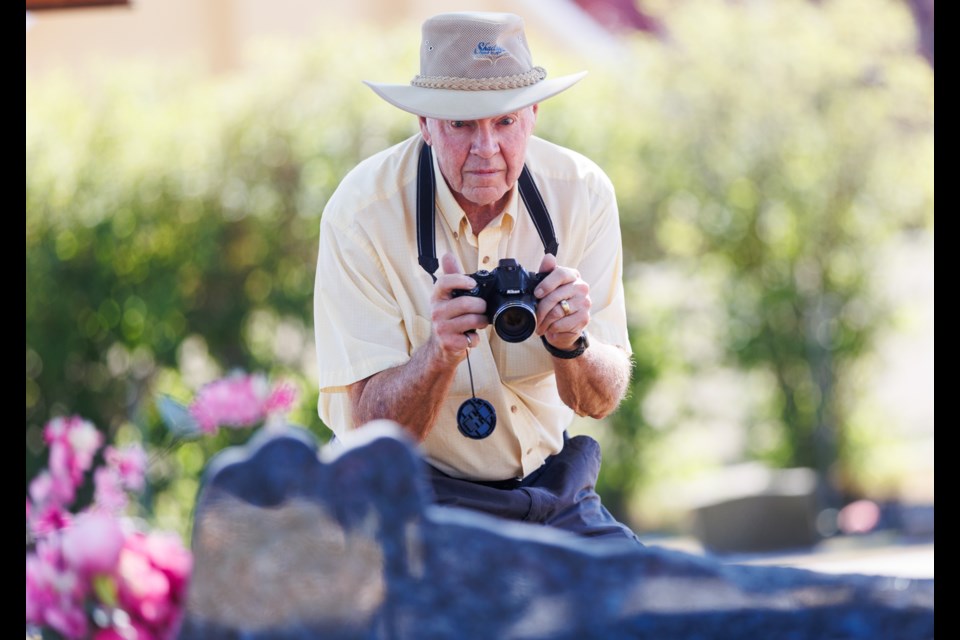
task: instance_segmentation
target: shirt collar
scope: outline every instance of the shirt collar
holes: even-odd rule
[[[435,152],[432,156],[436,187],[436,204],[439,212],[445,220],[449,228],[455,232],[465,235],[473,235],[464,211],[456,200],[441,173]],[[491,222],[490,226],[502,225],[503,233],[510,233],[517,218],[518,208],[517,186],[515,182],[509,193],[509,198],[502,214]]]

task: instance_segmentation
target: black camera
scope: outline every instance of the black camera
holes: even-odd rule
[[[525,271],[514,258],[500,259],[498,266],[491,271],[481,270],[468,275],[476,280],[477,286],[469,290],[456,290],[452,292],[453,298],[465,295],[483,298],[486,302],[486,315],[501,339],[507,342],[522,342],[532,335],[537,326],[536,313],[537,300],[533,294],[536,285],[549,274]]]

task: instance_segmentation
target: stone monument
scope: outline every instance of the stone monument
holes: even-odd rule
[[[223,450],[209,462],[197,500],[192,543],[194,566],[180,639],[188,640],[427,639],[574,640],[751,638],[924,640],[934,637],[934,581],[862,575],[829,575],[796,568],[728,564],[678,551],[579,538],[565,532],[432,504],[429,482],[416,448],[396,424],[378,420],[359,429],[338,445],[320,446],[308,431],[295,427],[263,429],[245,446]]]

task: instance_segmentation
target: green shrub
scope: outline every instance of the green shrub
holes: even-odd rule
[[[783,466],[812,465],[825,474],[854,460],[843,432],[860,390],[850,373],[890,316],[872,278],[876,248],[904,230],[933,228],[933,73],[915,53],[911,16],[900,1],[787,2],[681,2],[661,7],[669,38],[629,37],[618,59],[575,60],[543,41],[533,47],[553,75],[587,67],[587,79],[541,108],[538,134],[586,153],[609,172],[618,190],[625,245],[631,331],[637,365],[630,397],[599,433],[606,451],[600,488],[622,517],[634,496],[671,477],[719,460],[677,451],[670,435],[703,417],[704,398],[684,391],[693,379],[730,373],[744,398],[740,414],[724,420],[746,435],[741,454]],[[264,43],[244,74],[210,81],[187,68],[115,67],[94,87],[79,87],[59,78],[27,79],[26,176],[27,479],[40,467],[40,426],[55,414],[78,413],[114,435],[160,442],[164,434],[153,401],[159,392],[188,396],[202,382],[235,367],[295,378],[302,390],[302,413],[292,418],[324,437],[328,433],[315,414],[311,303],[319,218],[327,198],[346,171],[362,158],[415,131],[415,119],[381,102],[359,80],[406,78],[417,65],[408,23],[386,32],[329,33],[307,44]],[[155,505],[171,519],[186,518],[198,471],[211,452],[182,447],[169,465],[156,471]],[[348,38],[351,56],[338,55]]]

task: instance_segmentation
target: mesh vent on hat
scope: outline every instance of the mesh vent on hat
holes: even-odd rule
[[[450,14],[436,17],[424,23],[420,55],[421,72],[411,83],[416,86],[433,88],[479,90],[516,88],[533,84],[544,78],[547,74],[542,68],[533,66],[531,54],[523,33],[523,23],[521,19],[486,20],[460,14]]]

